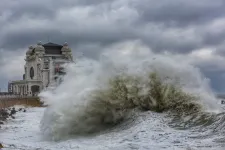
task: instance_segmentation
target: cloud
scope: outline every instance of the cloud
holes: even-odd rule
[[[145,22],[151,21],[156,22],[165,23],[163,24],[174,26],[172,25],[179,26],[187,26],[195,24],[202,24],[213,20],[218,17],[223,17],[225,2],[222,0],[217,0],[213,1],[209,0],[203,0],[199,1],[191,0],[186,1],[182,0],[178,0],[162,1],[160,2],[156,0],[144,0],[137,2],[133,5],[142,13],[142,15],[141,19]]]
[[[186,1],[182,0],[172,0],[168,1],[164,0],[160,1],[156,0],[65,0],[61,1],[49,0],[43,0],[35,1],[25,0],[15,1],[1,0],[0,13],[0,45],[1,53],[0,60],[1,68],[10,68],[6,72],[10,73],[13,69],[9,71],[15,63],[11,62],[11,67],[9,63],[5,63],[6,56],[14,60],[22,60],[22,54],[18,58],[17,56],[21,51],[25,51],[29,45],[34,44],[38,41],[46,42],[49,41],[61,44],[67,41],[72,48],[74,55],[82,55],[97,60],[102,50],[116,43],[131,40],[139,40],[150,47],[154,52],[159,53],[169,52],[173,54],[178,54],[190,57],[195,65],[199,66],[205,72],[206,76],[210,76],[214,84],[218,80],[223,79],[219,73],[223,73],[224,69],[223,65],[225,52],[224,48],[225,30],[225,0],[200,0],[202,1],[190,0]],[[0,78],[2,79],[7,76],[4,72]],[[23,67],[24,61],[17,61]],[[220,86],[220,88],[225,90],[225,86]],[[220,77],[217,80],[216,76]]]
[[[24,55],[25,51],[24,50],[12,51],[8,51],[0,50],[0,68],[1,72],[0,77],[0,88],[3,90],[1,91],[6,90],[6,86],[10,80],[22,80],[22,76],[24,72],[24,63],[25,63],[24,59]]]
[[[8,52],[0,51],[0,62],[1,68],[0,66],[1,71],[1,75],[0,76],[4,76],[10,79],[20,77],[22,80],[22,74],[24,69],[23,64],[25,63],[24,58],[25,58],[24,55],[25,51],[23,50],[18,50],[20,51],[12,52],[14,51]]]

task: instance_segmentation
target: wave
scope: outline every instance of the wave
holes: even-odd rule
[[[41,121],[41,131],[47,136],[49,136],[56,140],[73,135],[88,135],[101,132],[107,129],[117,126],[122,122],[125,122],[141,111],[152,111],[166,114],[171,118],[170,125],[174,127],[186,123],[190,126],[203,125],[205,120],[210,120],[210,117],[219,112],[219,108],[216,103],[217,100],[209,86],[209,80],[202,75],[198,68],[191,65],[189,61],[180,55],[156,54],[138,41],[117,44],[104,51],[101,58],[97,61],[86,59],[77,60],[75,65],[71,64],[66,68],[67,72],[61,84],[53,91],[44,91],[39,95],[48,106]]]

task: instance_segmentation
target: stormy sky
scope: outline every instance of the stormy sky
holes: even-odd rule
[[[29,45],[35,44],[39,41],[46,42],[50,41],[56,43],[63,44],[66,40],[73,50],[74,55],[78,55],[81,53],[86,57],[97,59],[101,50],[113,44],[129,40],[139,40],[148,46],[157,53],[169,52],[186,56],[192,59],[194,65],[200,67],[205,76],[211,78],[211,85],[216,92],[225,92],[225,84],[224,86],[225,77],[225,0],[18,0],[0,0],[0,67],[1,71],[0,76],[0,88],[7,88],[7,84],[8,80],[21,79],[23,70],[25,52]]]

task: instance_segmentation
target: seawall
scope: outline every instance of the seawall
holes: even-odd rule
[[[5,108],[17,105],[21,105],[35,107],[41,107],[42,105],[42,104],[38,97],[15,97],[1,98],[0,96],[0,108]]]

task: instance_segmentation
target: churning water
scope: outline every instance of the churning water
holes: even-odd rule
[[[67,73],[62,82],[56,89],[43,92],[40,95],[42,99],[48,106],[42,118],[40,128],[45,136],[55,140],[62,140],[66,138],[76,138],[81,136],[88,138],[93,136],[104,137],[105,141],[112,140],[123,149],[127,149],[132,148],[132,142],[134,150],[137,143],[136,148],[147,149],[171,149],[171,145],[181,148],[194,147],[214,148],[218,149],[223,147],[225,142],[225,116],[223,111],[217,103],[217,100],[209,85],[209,80],[202,75],[199,69],[193,66],[184,56],[167,54],[156,54],[139,42],[136,41],[132,42],[121,43],[104,50],[99,60],[79,59],[76,64],[72,64],[67,67]],[[127,147],[121,144],[128,141],[131,143]]]

